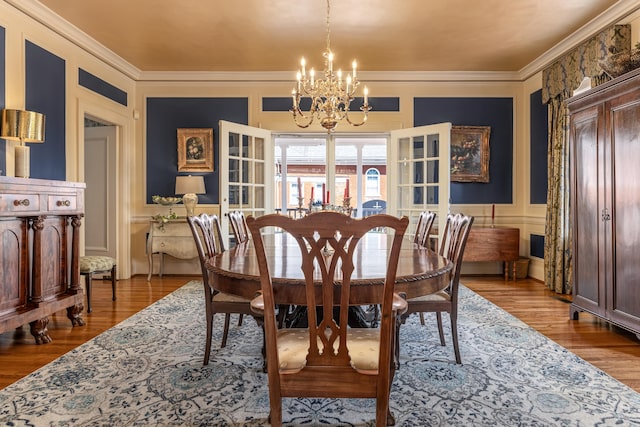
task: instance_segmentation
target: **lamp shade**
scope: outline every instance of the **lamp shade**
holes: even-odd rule
[[[176,181],[175,194],[203,194],[207,191],[205,190],[204,177],[202,176],[177,176]]]
[[[3,109],[1,116],[0,137],[7,139],[21,140],[21,142],[40,143],[44,142],[45,128],[45,116],[40,113],[29,111],[10,109]]]

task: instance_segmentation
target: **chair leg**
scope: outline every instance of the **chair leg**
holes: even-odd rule
[[[266,338],[264,328],[264,318],[259,316],[258,316],[253,315],[254,319],[262,331],[262,351],[261,351],[263,359],[263,365],[262,369],[264,373],[267,373],[266,347]]]
[[[270,395],[270,412],[268,420],[269,424],[273,427],[282,427],[282,403],[281,399],[277,399],[272,395]],[[278,401],[274,402],[274,400],[275,399]]]
[[[397,316],[396,318],[394,346],[394,365],[395,369],[399,369],[400,365],[399,357],[400,351],[400,342],[399,338],[400,336],[400,327],[403,321],[403,316]]]
[[[209,365],[209,360],[211,348],[212,341],[213,319],[213,314],[207,313],[207,329],[206,344],[203,365]]]
[[[227,339],[228,334],[230,318],[230,313],[225,313],[225,317],[223,333],[221,348],[225,348]]]
[[[92,273],[87,273],[89,274],[84,274],[85,278],[86,289],[87,297],[87,313],[91,313],[92,312],[91,301],[91,297],[92,277]]]
[[[241,312],[239,315],[238,326],[242,326],[243,319],[243,315]]]
[[[112,301],[115,301],[116,299],[116,275],[117,271],[116,269],[116,265],[114,264],[111,270],[112,293]]]
[[[425,324],[424,313],[422,312],[419,313],[421,325],[424,326]]]
[[[457,316],[453,314],[455,313],[450,313],[451,329],[452,333],[452,337],[456,362],[458,364],[462,364],[461,359],[458,342],[457,323]]]
[[[441,344],[441,346],[445,346],[445,340],[443,330],[442,319],[441,312],[436,312],[438,330]]]

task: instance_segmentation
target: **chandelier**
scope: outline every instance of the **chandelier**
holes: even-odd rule
[[[364,86],[364,102],[360,109],[364,114],[362,121],[354,123],[349,116],[349,108],[360,83],[356,74],[357,62],[353,61],[351,74],[347,73],[343,81],[342,69],[335,72],[333,63],[334,57],[330,44],[330,0],[327,0],[327,45],[323,55],[325,68],[322,76],[317,76],[315,71],[312,67],[307,74],[305,58],[300,61],[301,67],[297,74],[297,86],[292,90],[293,106],[291,110],[295,124],[302,128],[307,128],[313,123],[315,118],[319,120],[322,127],[326,129],[328,133],[332,132],[339,122],[343,120],[354,126],[361,126],[367,121],[368,113],[371,109],[368,103],[368,88]],[[311,104],[308,112],[302,112],[301,107],[301,99],[309,97]]]

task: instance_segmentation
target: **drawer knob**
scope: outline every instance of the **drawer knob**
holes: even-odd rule
[[[14,200],[14,206],[29,206],[30,204],[30,203],[29,199],[23,199],[21,200]]]
[[[72,203],[68,200],[58,200],[56,204],[60,207],[61,206],[69,207],[71,204]]]

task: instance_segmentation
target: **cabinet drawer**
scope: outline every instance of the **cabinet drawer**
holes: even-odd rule
[[[153,229],[152,232],[155,238],[170,237],[187,237],[193,239],[193,236],[190,227],[186,221],[181,221],[179,222],[169,222],[161,224],[159,223],[153,223],[152,225]]]
[[[40,200],[37,194],[6,193],[4,194],[0,194],[0,208],[3,213],[19,213],[38,212],[40,209]]]
[[[198,257],[198,255],[194,240],[191,236],[187,237],[167,236],[156,236],[153,240],[151,246],[152,253],[159,252],[167,254],[180,259],[190,259]]]
[[[58,212],[75,211],[77,208],[77,197],[74,193],[74,195],[48,195],[48,211],[54,212]]]

